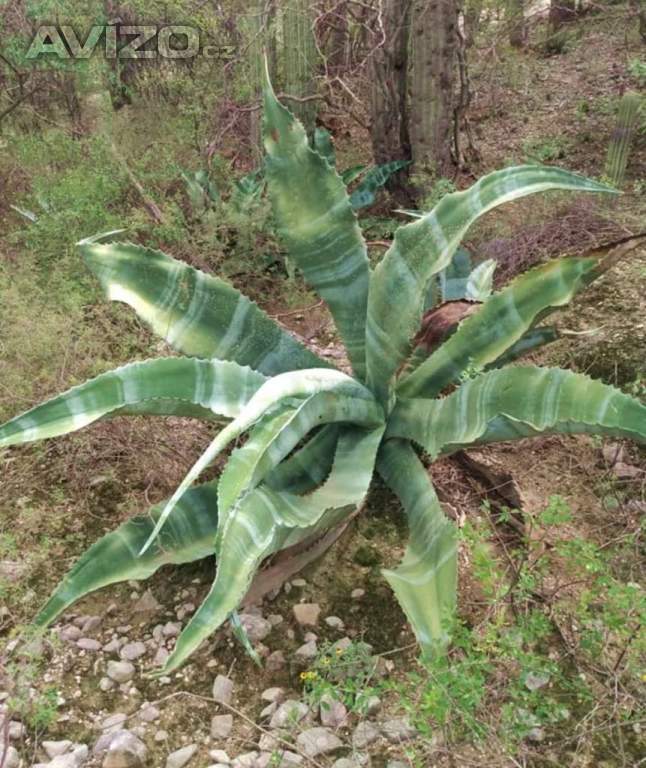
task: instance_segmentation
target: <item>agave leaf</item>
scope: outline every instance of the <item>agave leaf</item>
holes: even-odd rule
[[[248,429],[272,408],[284,406],[291,398],[306,398],[326,391],[331,397],[317,400],[310,410],[303,411],[301,427],[303,431],[295,437],[296,442],[317,424],[345,420],[374,424],[384,420],[380,410],[368,390],[346,374],[328,369],[312,369],[281,374],[267,381],[251,399],[241,415],[222,430],[207,448],[190,470],[167,504],[146,546],[150,544],[161,528],[179,499],[201,474],[230,443]],[[343,393],[344,397],[334,398],[335,393]]]
[[[554,260],[521,275],[502,291],[490,297],[477,312],[464,320],[454,334],[398,385],[397,390],[402,397],[432,397],[457,380],[467,368],[481,369],[498,359],[517,342],[547,310],[567,304],[578,291],[598,275],[599,261],[595,258],[585,257]]]
[[[455,525],[444,515],[427,471],[408,442],[400,440],[386,440],[380,449],[377,464],[378,471],[386,483],[400,499],[409,524],[409,542],[401,565],[395,570],[381,570],[394,592],[412,627],[424,653],[440,652],[449,640],[447,629],[455,609],[457,577],[457,547]]]
[[[560,335],[556,327],[552,326],[541,326],[528,331],[504,353],[492,363],[490,363],[485,369],[500,368],[522,357],[527,354],[559,339]]]
[[[176,668],[235,610],[247,591],[255,571],[263,558],[283,547],[291,532],[298,531],[303,536],[320,524],[324,517],[330,522],[338,517],[347,507],[359,504],[367,492],[372,477],[376,452],[383,432],[383,427],[373,430],[347,429],[340,437],[332,471],[326,483],[307,497],[273,491],[265,486],[258,487],[245,497],[242,502],[228,518],[217,554],[218,565],[215,581],[209,594],[178,639],[177,644],[161,673],[165,674]]]
[[[325,128],[317,126],[314,132],[313,141],[314,149],[319,155],[324,158],[333,169],[336,165],[336,158],[334,146],[330,132]]]
[[[365,170],[367,166],[360,164],[351,167],[340,173],[341,178],[343,182],[346,186],[359,177]]]
[[[325,480],[330,474],[340,427],[336,424],[330,424],[325,426],[307,441],[305,445],[279,464],[275,469],[268,474],[264,481],[267,486],[274,490],[283,490],[295,494],[300,494],[308,492]]]
[[[265,182],[262,167],[249,173],[234,182],[235,189],[231,197],[231,201],[236,210],[243,212],[247,210],[251,204],[260,197],[264,188]]]
[[[151,547],[142,556],[138,553],[148,538],[164,506],[163,502],[153,507],[147,514],[132,518],[94,543],[80,558],[58,586],[34,621],[37,626],[44,627],[50,624],[69,606],[85,595],[108,585],[131,579],[140,580],[147,578],[163,565],[187,563],[212,555],[218,521],[216,484],[208,483],[190,490],[181,500],[172,519]]]
[[[375,201],[378,190],[385,185],[389,178],[395,173],[410,164],[410,161],[404,160],[398,160],[375,166],[367,171],[364,177],[355,189],[350,195],[350,204],[355,211],[368,206],[372,205]]]
[[[482,302],[491,295],[493,287],[493,278],[497,265],[496,260],[490,259],[481,263],[471,271],[468,277],[466,285],[464,298],[468,300]]]
[[[102,243],[98,237],[82,241],[80,247],[89,267],[101,283],[109,299],[126,302],[159,335],[181,353],[198,357],[231,360],[271,376],[289,370],[329,366],[271,320],[261,309],[226,282],[197,270],[158,251],[127,243]]]
[[[543,368],[532,366],[519,366],[488,372],[468,381],[447,397],[434,400],[415,399],[398,401],[388,425],[388,436],[405,437],[418,443],[433,457],[460,449],[469,445],[516,439],[548,433],[591,433],[621,436],[644,442],[646,438],[646,407],[637,400],[610,386],[581,374],[556,368]]]
[[[61,435],[77,430],[103,418],[124,415],[139,415],[144,414],[194,416],[213,419],[214,415],[235,418],[267,379],[263,375],[232,362],[191,358],[162,358],[129,364],[100,375],[14,418],[0,427],[0,448]]]
[[[307,282],[326,302],[345,345],[354,371],[360,379],[365,376],[365,322],[369,277],[369,265],[366,246],[341,178],[319,154],[310,148],[304,128],[285,107],[278,102],[269,83],[265,90],[264,140],[267,153],[266,168],[269,195],[271,199],[279,233],[288,249],[290,257],[302,272]]]
[[[455,251],[470,225],[485,213],[500,204],[534,193],[552,189],[613,193],[611,188],[557,168],[536,166],[519,166],[491,173],[481,179],[468,190],[446,195],[431,212],[397,229],[393,243],[371,277],[368,307],[366,348],[369,387],[385,402],[389,399],[392,377],[408,357],[411,341],[419,329],[426,297],[432,277],[448,266]]]

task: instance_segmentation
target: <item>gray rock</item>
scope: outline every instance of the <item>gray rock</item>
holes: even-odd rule
[[[410,768],[410,764],[397,760],[392,760],[387,762],[386,768]]]
[[[9,745],[4,753],[5,757],[3,768],[19,768],[21,762],[19,754],[15,747]]]
[[[291,583],[293,587],[302,588],[306,586],[307,585],[307,581],[303,578],[296,578],[291,581]]]
[[[401,743],[416,738],[417,732],[407,719],[403,718],[397,718],[382,723],[381,728],[382,732],[387,739],[393,743]]]
[[[257,760],[260,754],[256,751],[245,753],[235,758],[232,764],[233,768],[255,768]]]
[[[359,764],[351,759],[343,757],[337,760],[333,763],[332,768],[359,768]]]
[[[156,731],[154,735],[154,740],[159,743],[167,740],[168,738],[168,734],[166,730],[161,729],[157,731]]]
[[[62,740],[58,741],[43,741],[41,746],[50,760],[61,755],[62,755],[71,750],[73,742],[69,740]]]
[[[549,673],[538,673],[528,672],[525,677],[524,683],[526,688],[531,691],[535,691],[546,685],[550,679]]]
[[[25,734],[25,728],[23,724],[14,720],[9,722],[8,727],[8,735],[10,741],[22,739]]]
[[[224,764],[228,765],[231,761],[226,751],[217,749],[218,750],[209,750],[209,757],[217,763]]]
[[[526,737],[530,741],[536,743],[542,742],[545,738],[545,730],[537,725],[529,730]]]
[[[272,717],[270,722],[269,727],[273,729],[284,728],[295,725],[306,717],[308,713],[308,708],[306,704],[297,700],[287,700],[281,704]]]
[[[120,730],[113,734],[102,764],[102,768],[142,768],[146,762],[147,752],[145,744],[138,738],[128,730]]]
[[[272,716],[279,706],[277,702],[271,702],[265,707],[261,710],[259,716],[259,720],[266,720]]]
[[[107,692],[115,687],[114,681],[107,677],[102,677],[99,682],[99,687],[103,692]]]
[[[232,699],[234,684],[230,678],[222,675],[217,675],[213,684],[212,696],[215,701],[222,704],[230,704]]]
[[[218,739],[227,739],[231,733],[233,726],[233,716],[230,714],[225,714],[223,715],[217,715],[212,718],[211,725],[211,737]]]
[[[343,620],[336,616],[327,616],[325,620],[326,625],[334,629],[341,631],[344,629],[344,624]]]
[[[381,706],[381,699],[375,695],[371,695],[366,702],[365,711],[367,715],[374,715],[380,710]]]
[[[199,746],[196,744],[192,744],[175,751],[168,755],[166,762],[166,768],[181,768],[189,762],[197,751]]]
[[[119,661],[109,660],[107,666],[107,676],[115,682],[121,684],[129,681],[135,676],[135,666],[128,661]]]
[[[363,721],[358,724],[353,733],[352,738],[352,744],[354,748],[361,749],[371,744],[379,738],[379,730],[374,724],[368,721]]]
[[[261,694],[261,698],[262,700],[270,703],[279,702],[283,699],[284,695],[284,689],[280,687],[271,687],[264,690]]]
[[[360,588],[357,588],[351,591],[351,598],[354,599],[361,599],[365,594],[365,590]]]
[[[164,665],[170,654],[166,648],[160,647],[157,651],[153,659],[153,663],[156,667],[160,667]]]
[[[320,714],[320,720],[323,726],[335,729],[345,725],[347,718],[347,710],[344,704],[338,700],[334,698],[329,694],[324,694],[321,699],[319,710]]]
[[[176,611],[177,620],[181,621],[195,611],[196,607],[193,603],[187,602],[180,606]]]
[[[276,650],[270,654],[267,658],[266,663],[266,667],[268,672],[277,672],[283,669],[286,665],[286,661],[285,656],[282,650]]]
[[[297,623],[302,626],[315,626],[317,625],[321,609],[319,605],[315,603],[301,603],[294,605],[293,612]]]
[[[82,637],[76,641],[77,647],[83,650],[94,652],[101,650],[102,644],[98,640],[91,638]]]
[[[177,637],[181,632],[182,628],[182,624],[179,622],[167,622],[162,629],[162,633],[164,637],[168,638],[173,637]]]
[[[117,653],[122,644],[118,638],[114,638],[104,645],[102,649],[105,653]]]
[[[147,650],[146,645],[140,641],[136,641],[125,644],[120,650],[120,657],[126,661],[133,661],[139,658],[145,654]]]
[[[270,614],[267,618],[270,623],[273,627],[280,625],[284,620],[283,616],[279,614]]]
[[[343,742],[329,729],[322,727],[315,727],[306,730],[298,735],[296,742],[301,751],[309,757],[315,757],[330,753],[343,746]]]
[[[125,713],[114,713],[104,719],[99,726],[100,730],[105,734],[114,732],[121,730],[121,726],[127,721],[128,717]]]
[[[133,607],[135,612],[144,613],[155,613],[160,611],[163,608],[153,595],[150,589],[145,591],[139,599],[138,599]]]
[[[59,636],[64,640],[68,642],[75,642],[82,637],[82,633],[81,629],[73,625],[68,625],[63,627],[60,631]]]
[[[48,768],[81,768],[88,759],[89,751],[87,745],[78,745],[70,752],[57,756],[48,764]]]
[[[101,626],[102,620],[101,616],[95,615],[86,617],[84,622],[82,626],[82,633],[86,635],[90,634],[95,631]]]
[[[299,647],[295,652],[296,658],[303,660],[308,660],[316,657],[318,651],[317,648],[317,644],[315,640],[310,640]]]
[[[139,718],[145,722],[153,722],[160,718],[160,710],[151,704],[145,704],[140,711]]]
[[[300,755],[294,752],[285,749],[280,755],[280,761],[278,764],[277,768],[296,768],[304,764],[304,758]]]
[[[269,635],[272,630],[272,624],[266,619],[261,616],[248,613],[244,613],[239,616],[242,625],[246,631],[249,638],[253,643],[261,641],[265,639]]]

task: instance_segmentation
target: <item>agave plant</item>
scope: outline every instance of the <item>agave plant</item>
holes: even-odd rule
[[[106,418],[136,414],[188,416],[216,421],[223,426],[171,498],[102,538],[83,555],[34,620],[43,628],[82,595],[115,581],[146,578],[163,564],[189,562],[215,553],[217,570],[211,591],[183,631],[162,672],[176,668],[228,618],[240,634],[237,612],[259,567],[272,554],[303,541],[314,542],[347,519],[366,497],[376,472],[394,492],[408,520],[410,539],[400,566],[382,572],[399,601],[424,652],[439,652],[446,645],[456,600],[456,530],[442,510],[420,453],[434,459],[470,445],[512,440],[550,433],[599,433],[646,440],[646,408],[636,400],[607,385],[570,371],[529,366],[499,366],[534,343],[539,323],[551,311],[564,305],[609,265],[595,257],[563,258],[531,270],[497,293],[490,293],[490,264],[475,274],[457,269],[453,259],[464,233],[477,218],[501,203],[551,189],[597,193],[612,192],[608,187],[556,168],[522,165],[491,173],[466,191],[449,194],[431,211],[400,227],[382,261],[371,271],[364,242],[343,181],[326,159],[309,146],[303,126],[277,100],[269,84],[265,92],[264,135],[267,154],[265,174],[279,234],[306,281],[325,300],[347,351],[351,374],[333,368],[272,321],[260,308],[228,284],[161,253],[134,244],[112,242],[114,235],[92,237],[79,244],[85,260],[111,299],[126,303],[182,356],[136,362],[100,375],[0,426],[0,447],[61,435]],[[413,342],[441,274],[466,278],[451,291],[483,302],[440,344],[421,355]],[[218,481],[195,485],[201,473],[236,440],[247,438],[231,452]]]

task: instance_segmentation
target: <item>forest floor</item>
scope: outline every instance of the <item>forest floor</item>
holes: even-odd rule
[[[189,420],[121,420],[104,423],[66,438],[0,452],[0,633],[8,642],[0,688],[14,719],[6,732],[26,765],[49,761],[42,743],[69,739],[86,767],[104,763],[98,737],[114,728],[127,729],[145,744],[150,765],[162,766],[170,754],[189,746],[168,765],[199,768],[240,758],[234,765],[391,766],[557,766],[621,768],[643,764],[645,671],[643,522],[646,509],[646,454],[632,445],[586,437],[552,437],[470,452],[464,461],[440,460],[431,470],[444,506],[460,525],[459,625],[449,662],[420,666],[411,632],[379,569],[396,564],[405,545],[405,528],[392,497],[378,485],[363,513],[328,554],[289,582],[274,598],[245,611],[267,663],[258,670],[226,629],[219,632],[179,672],[161,680],[147,676],[173,643],[176,630],[203,597],[213,576],[213,561],[160,571],[146,583],[125,583],[91,595],[68,612],[52,633],[23,652],[12,642],[81,552],[122,520],[169,495],[210,437],[210,429]],[[112,179],[110,163],[97,141],[66,142],[55,132],[8,137],[0,168],[9,192],[0,202],[0,415],[2,419],[92,374],[164,350],[121,306],[107,306],[90,280],[81,276],[73,244],[82,234],[116,228],[121,210],[141,204]],[[565,51],[548,59],[535,50],[519,53],[501,46],[474,53],[471,123],[480,158],[471,162],[472,176],[518,161],[550,162],[594,176],[600,175],[622,88],[637,86],[625,63],[641,54],[618,14],[588,15],[575,25]],[[468,244],[477,257],[499,258],[501,274],[563,253],[579,253],[644,228],[646,137],[643,123],[632,152],[624,196],[611,204],[551,195],[488,215],[469,235]],[[646,248],[641,246],[557,317],[560,327],[585,335],[568,335],[533,358],[537,363],[572,366],[644,398]],[[256,261],[230,265],[206,244],[212,232],[181,230],[176,176],[187,157],[173,154],[182,134],[161,138],[152,116],[149,137],[160,137],[153,151],[137,145],[147,126],[123,140],[146,183],[161,193],[173,222],[155,231],[156,244],[209,270],[223,267],[279,321],[333,358],[338,353],[329,318],[312,294]],[[47,190],[61,213],[30,228],[8,205],[32,201],[38,190]],[[342,167],[364,160],[365,135],[353,125],[336,138]],[[388,237],[394,223],[383,201],[363,223],[372,239]],[[323,720],[328,751],[308,758],[308,736]],[[108,664],[129,657],[135,669],[120,683],[109,680]],[[143,243],[151,230],[143,214],[128,214]],[[233,682],[233,697],[222,696],[212,687],[218,674]],[[312,624],[293,608],[301,602],[321,608]],[[320,707],[331,692],[341,696],[344,709]],[[153,161],[166,162],[168,176],[149,170]],[[522,502],[522,509],[509,511],[510,499]],[[287,711],[282,701],[306,702]]]

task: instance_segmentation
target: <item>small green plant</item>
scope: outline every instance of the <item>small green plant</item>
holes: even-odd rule
[[[571,142],[566,138],[558,136],[559,137],[546,137],[526,140],[523,144],[523,151],[524,155],[529,161],[541,163],[552,162],[562,159],[566,156]]]
[[[345,184],[327,159],[311,148],[304,129],[278,101],[269,83],[265,89],[265,176],[278,234],[307,282],[327,304],[346,349],[352,374],[335,369],[276,324],[257,306],[229,284],[155,250],[114,240],[115,232],[81,240],[81,253],[111,299],[124,302],[182,355],[133,363],[103,374],[0,426],[0,448],[69,433],[103,418],[122,415],[190,416],[225,424],[168,501],[127,522],[92,546],[79,560],[35,620],[45,628],[78,598],[109,583],[148,577],[163,564],[189,562],[216,554],[217,570],[212,589],[181,634],[162,671],[176,669],[237,610],[261,564],[269,555],[337,527],[365,499],[376,471],[401,500],[411,538],[400,567],[381,571],[394,591],[426,655],[439,655],[446,647],[456,600],[457,538],[455,525],[445,516],[416,445],[433,460],[467,446],[561,432],[604,433],[646,441],[646,407],[616,389],[567,370],[505,365],[507,356],[548,313],[567,303],[611,264],[594,256],[556,259],[521,276],[499,293],[494,293],[439,346],[424,356],[414,344],[432,285],[450,265],[470,224],[499,204],[549,189],[612,194],[608,187],[557,168],[524,165],[491,173],[467,190],[445,195],[430,212],[397,229],[392,245],[374,270],[370,270],[366,247]],[[204,470],[245,434],[248,440],[232,452],[218,480],[194,485]]]

